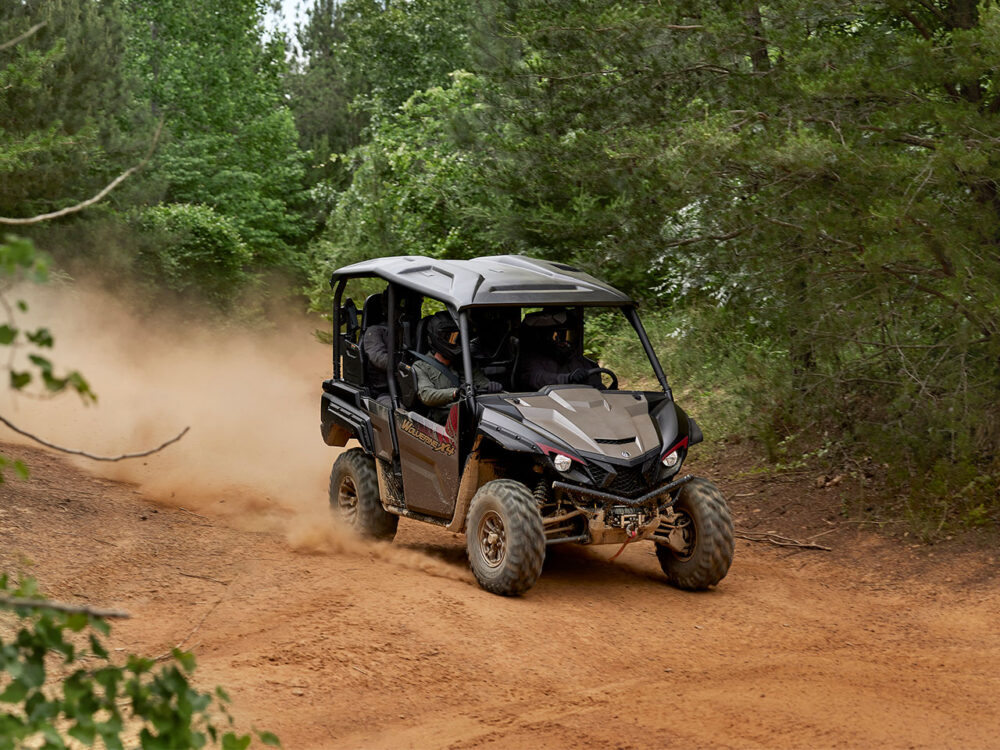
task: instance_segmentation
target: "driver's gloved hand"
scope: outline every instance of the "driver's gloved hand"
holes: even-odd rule
[[[498,393],[503,391],[503,385],[496,381],[490,381],[486,389],[487,393],[492,394]]]
[[[569,374],[569,382],[573,383],[582,384],[588,381],[589,374],[587,369],[581,368],[576,368]]]

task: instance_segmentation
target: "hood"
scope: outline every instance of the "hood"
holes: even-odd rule
[[[601,391],[590,386],[555,387],[536,395],[510,397],[503,400],[518,411],[523,420],[556,437],[575,450],[618,461],[634,459],[661,446],[661,438],[650,412],[650,405],[646,397],[640,394]]]

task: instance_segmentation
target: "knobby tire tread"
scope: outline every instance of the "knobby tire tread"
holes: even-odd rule
[[[480,585],[486,590],[496,594],[511,596],[522,594],[532,587],[541,573],[545,555],[545,541],[543,525],[532,492],[522,483],[508,479],[497,479],[486,483],[477,492],[470,505],[467,533],[470,565]],[[476,557],[471,544],[478,544],[478,516],[480,508],[491,493],[507,512],[507,557],[502,575],[495,578],[481,576],[476,567]]]
[[[338,510],[338,496],[341,477],[343,472],[349,472],[354,482],[358,497],[355,530],[362,535],[373,539],[390,540],[394,538],[398,524],[398,516],[385,511],[381,503],[377,474],[373,459],[362,448],[353,448],[344,452],[336,459],[331,472],[329,494],[331,506]]]
[[[682,589],[699,590],[715,585],[725,577],[731,565],[735,547],[733,524],[728,506],[720,491],[712,482],[702,478],[695,478],[681,488],[677,505],[684,509],[693,517],[696,512],[700,517],[696,552],[689,561],[680,561],[667,545],[656,544],[656,553],[662,569],[670,582]]]

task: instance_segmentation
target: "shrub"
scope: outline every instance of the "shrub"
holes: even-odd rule
[[[32,746],[48,750],[74,746],[72,740],[92,747],[98,738],[109,750],[123,747],[123,740],[137,736],[142,749],[201,748],[210,742],[228,750],[248,747],[253,738],[217,728],[218,714],[231,726],[232,720],[225,709],[229,699],[223,689],[203,693],[190,683],[196,660],[192,654],[174,648],[167,662],[157,667],[157,660],[129,655],[123,664],[114,663],[100,638],[111,631],[105,619],[93,611],[39,600],[35,582],[30,578],[11,588],[6,575],[0,575],[0,608],[11,608],[17,617],[16,634],[8,640],[0,634],[0,750]],[[267,731],[255,733],[264,745],[281,746],[277,738]]]
[[[138,225],[143,236],[139,257],[141,268],[160,283],[177,292],[196,291],[220,307],[226,307],[254,277],[247,268],[253,257],[232,221],[207,206],[187,204],[161,204],[146,209],[138,215]]]

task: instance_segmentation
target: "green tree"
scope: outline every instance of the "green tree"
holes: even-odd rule
[[[330,191],[343,189],[346,176],[342,161],[335,156],[347,152],[361,143],[361,132],[368,119],[351,103],[361,90],[360,71],[350,70],[339,55],[345,40],[343,4],[337,0],[317,0],[306,12],[306,22],[296,30],[297,53],[287,79],[288,89],[302,148],[311,154],[311,167],[308,179],[310,185],[317,188],[314,200],[322,210],[329,210],[329,205],[320,197]]]
[[[845,450],[890,459],[905,479],[932,470],[954,496],[959,513],[964,499],[998,484],[1000,319],[1000,199],[996,143],[1000,135],[1000,6],[968,0],[814,3],[790,0],[764,5],[748,1],[633,3],[593,0],[485,0],[476,7],[469,77],[450,89],[415,95],[401,111],[372,120],[370,141],[354,153],[352,185],[338,196],[323,252],[336,260],[390,251],[441,254],[511,251],[574,262],[669,310],[685,322],[673,333],[710,363],[725,355],[719,337],[739,352],[768,352],[757,370],[722,386],[740,389],[757,416],[756,429],[773,445],[799,431],[825,429],[845,438]],[[364,40],[391,39],[392,23],[373,15]],[[699,321],[711,321],[713,346],[705,346]],[[361,56],[374,49],[348,38]],[[449,224],[461,241],[448,240]]]
[[[148,275],[158,279],[160,284],[174,291],[184,292],[193,286],[205,299],[224,307],[232,299],[234,290],[242,289],[252,278],[246,269],[251,259],[251,254],[234,223],[208,206],[181,204],[162,204],[143,211],[138,221],[143,241],[138,260]]]
[[[234,224],[253,255],[256,265],[298,267],[299,263],[293,246],[309,233],[303,217],[305,155],[298,149],[294,120],[283,100],[284,39],[266,38],[262,18],[268,3],[258,0],[223,0],[206,15],[202,4],[189,0],[151,3],[129,0],[131,67],[143,78],[144,93],[154,114],[165,116],[169,138],[155,161],[152,178],[160,184],[160,202],[207,205]]]
[[[412,94],[425,89],[448,86],[450,73],[467,67],[471,59],[468,39],[471,10],[469,0],[416,0],[401,3],[372,0],[319,0],[307,12],[307,19],[297,32],[298,53],[288,84],[303,146],[312,152],[313,168],[310,183],[316,209],[329,213],[339,193],[348,186],[360,156],[346,156],[354,148],[368,143],[386,120],[392,120]]]
[[[33,0],[0,4],[0,110],[0,216],[25,217],[47,212],[82,200],[138,159],[152,132],[134,115],[133,102],[135,89],[120,57],[124,36],[122,11],[117,0]]]

